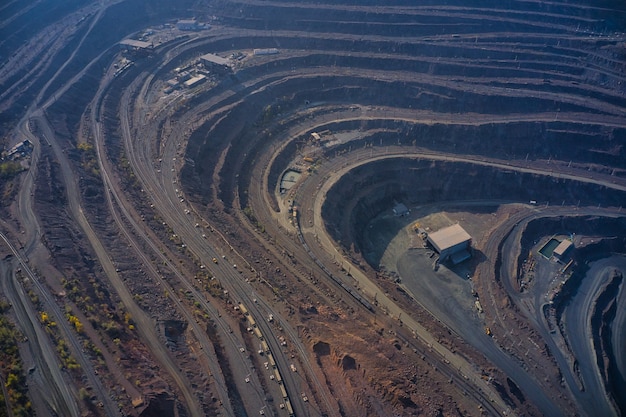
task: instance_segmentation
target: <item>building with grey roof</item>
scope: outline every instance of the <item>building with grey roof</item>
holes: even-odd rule
[[[201,56],[200,60],[206,68],[214,69],[214,70],[218,68],[225,69],[230,67],[230,60],[217,55],[209,53]]]
[[[470,257],[471,237],[459,224],[456,224],[437,231],[428,235],[427,240],[439,255],[440,261],[451,260],[453,264],[457,264]]]
[[[401,203],[397,203],[392,209],[394,216],[400,217],[398,216],[404,216],[409,215],[410,211],[405,204]]]
[[[151,49],[153,48],[153,44],[149,42],[142,41],[131,39],[126,39],[119,42],[119,43],[123,48],[128,50],[132,49],[137,50],[146,50]]]
[[[182,19],[177,21],[176,25],[177,29],[184,31],[194,31],[198,29],[199,28],[198,23],[195,19]]]
[[[195,87],[196,86],[206,81],[206,76],[202,74],[198,74],[189,78],[188,80],[184,81],[184,85],[189,88]]]

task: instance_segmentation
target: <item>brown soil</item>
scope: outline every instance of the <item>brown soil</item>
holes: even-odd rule
[[[281,47],[278,56],[242,60],[233,74],[214,76],[210,87],[191,95],[161,121],[154,139],[160,149],[176,121],[189,120],[190,137],[174,138],[186,143],[180,186],[198,211],[258,271],[252,285],[299,331],[317,376],[327,383],[342,416],[422,415],[459,416],[483,414],[474,400],[422,354],[425,350],[397,320],[371,312],[328,280],[291,233],[273,224],[263,213],[279,211],[274,187],[281,173],[309,150],[324,164],[366,158],[372,148],[445,154],[453,158],[468,155],[478,160],[585,175],[609,184],[625,180],[624,76],[623,44],[605,33],[623,25],[625,15],[600,7],[572,6],[560,11],[553,5],[530,1],[507,10],[498,3],[456,2],[417,7],[410,1],[399,1],[394,7],[332,1],[325,4],[220,0],[195,4],[192,10],[221,27],[219,35],[185,49],[180,58],[160,67],[159,54],[137,57],[135,66],[120,77],[103,99],[107,154],[134,217],[188,281],[208,279],[148,201],[126,157],[120,126],[120,99],[133,78],[149,72],[161,83],[177,65],[209,49],[225,55],[259,47]],[[537,201],[543,204],[621,206],[626,201],[622,192],[607,191],[607,187],[464,162],[399,158],[369,162],[342,177],[324,201],[323,215],[328,230],[347,257],[447,347],[481,368],[511,407],[527,415],[541,414],[511,379],[399,289],[392,274],[379,269],[380,260],[363,255],[364,227],[395,199],[419,205],[463,199]],[[52,293],[84,322],[82,337],[107,388],[126,414],[146,416],[183,416],[187,413],[175,384],[134,329],[134,324],[70,213],[58,163],[49,148],[43,145],[34,195],[45,248],[32,256]],[[158,324],[159,337],[191,385],[205,414],[217,414],[216,387],[207,379],[207,359],[199,359],[196,340],[179,308],[144,266],[112,218],[95,155],[78,148],[78,144],[93,142],[89,104],[111,55],[106,55],[46,112],[79,180],[83,209],[139,306]],[[470,263],[487,320],[494,320],[494,332],[505,341],[522,340],[519,346],[503,347],[508,353],[539,368],[532,371],[565,415],[577,412],[548,349],[530,323],[522,318],[494,276],[493,263],[477,257]],[[100,52],[102,45],[162,19],[185,14],[191,1],[176,7],[161,1],[148,3],[136,1],[123,14],[117,5],[104,15],[79,53],[48,90],[47,97]],[[20,81],[2,105],[16,109],[1,119],[11,126],[72,50],[56,44],[59,53],[29,81],[7,76],[4,86]],[[181,307],[207,328],[218,357],[224,358],[219,333],[188,296],[180,295]],[[515,209],[501,209],[476,243],[479,251],[500,224],[516,214]],[[165,281],[178,293],[184,288],[180,280],[153,255],[148,255]],[[233,311],[218,286],[200,290],[221,311]],[[2,216],[17,218],[4,202],[16,196],[16,182],[2,181]],[[305,375],[304,389],[324,416],[322,393],[312,391],[312,375]],[[269,173],[268,190],[250,172],[263,160]],[[311,128],[336,135],[322,145],[308,143]],[[2,51],[24,57],[25,65],[36,57],[20,52],[13,36]],[[267,159],[271,149],[289,142],[271,166]],[[596,305],[598,316],[610,316],[612,303]],[[342,144],[341,134],[359,131],[359,138]],[[201,106],[222,93],[227,97],[204,110]],[[268,209],[256,194],[259,189],[270,194]],[[227,243],[215,238],[210,244],[227,253]],[[333,273],[350,276],[341,265],[329,265]],[[18,34],[25,31],[18,18],[10,27]],[[225,377],[231,373],[226,359],[220,364]],[[531,343],[535,348],[529,359],[521,357]],[[231,384],[231,401],[242,401]],[[601,340],[607,330],[599,325],[598,336]],[[18,223],[11,230],[19,241]],[[305,168],[314,179],[316,167]],[[474,24],[479,14],[484,26]]]

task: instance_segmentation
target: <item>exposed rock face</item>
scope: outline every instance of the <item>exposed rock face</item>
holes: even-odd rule
[[[370,219],[388,207],[394,199],[409,201],[411,205],[426,204],[436,201],[450,201],[461,195],[468,199],[509,199],[551,201],[573,205],[580,204],[610,206],[619,206],[625,197],[622,192],[602,193],[602,187],[594,184],[583,184],[572,181],[555,182],[549,177],[531,174],[505,173],[491,167],[472,166],[462,163],[395,159],[386,161],[377,161],[355,169],[341,179],[327,195],[323,208],[323,213],[328,229],[336,240],[342,243],[347,250],[353,246],[359,248],[363,238],[363,229]],[[348,222],[344,215],[347,207],[354,207]],[[367,187],[371,189],[366,196],[360,191]]]

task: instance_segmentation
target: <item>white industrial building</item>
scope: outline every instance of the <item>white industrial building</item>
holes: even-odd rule
[[[196,20],[194,19],[183,19],[178,21],[176,25],[177,29],[184,31],[194,31],[198,29],[198,24]]]
[[[215,69],[216,67],[220,67],[225,68],[230,66],[230,60],[226,58],[221,57],[217,55],[208,53],[210,54],[201,55],[200,59],[201,63],[206,67]]]
[[[197,74],[199,75],[195,75],[186,81],[185,82],[185,87],[189,88],[194,87],[201,84],[206,81],[206,76],[202,74]]]
[[[123,49],[128,50],[146,50],[151,49],[153,48],[153,44],[149,42],[142,41],[131,39],[125,39],[118,43],[122,46]]]
[[[450,259],[453,264],[457,264],[471,257],[470,249],[471,245],[471,236],[458,224],[456,224],[437,231],[428,235],[427,239],[438,254],[441,262]]]
[[[188,79],[184,82],[185,87],[191,88],[196,86],[206,81],[206,76],[202,74],[198,74],[198,75],[193,76]]]
[[[253,53],[255,56],[266,55],[272,55],[280,53],[278,52],[280,51],[276,48],[265,48],[263,49],[255,49],[254,48]]]

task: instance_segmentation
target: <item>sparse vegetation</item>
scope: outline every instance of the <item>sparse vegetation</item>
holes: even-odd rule
[[[475,188],[486,199],[493,187],[533,200],[539,189],[561,202],[575,194],[562,177],[548,175],[550,184],[529,183],[513,166],[521,160],[533,170],[547,161],[551,172],[575,171],[610,176],[606,183],[624,180],[623,62],[624,15],[578,2],[561,8],[542,2],[433,1],[426,7],[402,0],[393,5],[349,2],[226,2],[142,1],[107,4],[98,13],[93,10],[60,30],[46,20],[28,19],[32,12],[16,2],[10,9],[23,13],[5,23],[9,29],[26,20],[50,40],[13,38],[4,71],[11,116],[0,111],[1,126],[31,110],[44,113],[55,136],[42,141],[38,173],[33,169],[35,214],[41,223],[41,241],[52,255],[46,261],[67,276],[56,302],[67,305],[63,314],[53,314],[31,288],[28,294],[39,312],[40,325],[53,337],[64,367],[75,370],[78,365],[70,353],[113,358],[111,372],[126,378],[128,394],[114,393],[112,403],[128,414],[130,392],[137,386],[144,395],[164,379],[172,385],[173,402],[184,406],[180,393],[189,387],[183,382],[176,388],[158,365],[160,345],[151,325],[133,332],[145,317],[210,320],[189,285],[217,299],[215,304],[247,301],[250,293],[280,310],[280,331],[305,343],[319,336],[328,337],[334,354],[313,365],[334,392],[350,394],[324,405],[321,393],[310,393],[320,413],[369,416],[373,414],[476,415],[474,393],[461,392],[455,383],[440,388],[438,357],[425,365],[415,358],[410,347],[423,347],[401,322],[370,324],[351,297],[367,292],[360,288],[350,297],[338,283],[360,285],[356,269],[382,286],[407,316],[418,317],[438,343],[455,345],[454,336],[406,297],[377,269],[381,260],[363,261],[377,251],[363,251],[362,239],[369,222],[392,198],[412,196],[415,204],[454,200]],[[206,51],[223,52],[234,65],[223,74],[213,71],[203,87],[163,92],[162,85],[185,70],[202,71],[193,60]],[[172,356],[205,411],[223,399],[206,390],[207,367],[185,355],[196,341],[190,339]],[[218,22],[206,38],[187,42],[172,24],[156,28],[179,11],[204,10]],[[146,58],[136,51],[126,53],[121,67],[117,47],[90,61],[125,33],[145,31],[146,15],[161,41]],[[531,370],[540,392],[545,389],[569,415],[572,398],[563,386],[544,384],[544,374],[560,374],[557,367]],[[3,206],[10,204],[19,187],[21,165],[1,165]],[[100,253],[83,223],[76,225],[77,207],[66,203],[76,194],[82,197],[80,208],[107,254]],[[84,348],[80,353],[59,337],[59,326],[69,323]],[[281,173],[295,164],[303,178],[283,187],[275,193]],[[591,196],[590,201],[621,205],[608,186]],[[533,348],[519,325],[522,338],[512,349],[532,350],[513,364],[529,364]],[[241,50],[278,45],[280,54],[245,57]],[[100,166],[92,140],[101,127],[106,163]],[[109,255],[119,273],[109,286],[102,258]],[[65,181],[60,148],[80,181]],[[112,207],[105,203],[101,174],[111,166],[106,196],[116,195]],[[458,353],[480,368],[477,349],[460,347]],[[357,345],[362,348],[339,370],[336,359]],[[222,326],[208,326],[218,350],[232,348],[219,343]],[[347,172],[326,195],[316,193],[332,176],[333,180]],[[187,230],[174,218],[179,214],[197,222],[196,229]],[[376,320],[387,321],[382,312],[382,290],[375,304]],[[33,235],[24,215],[14,229]],[[299,208],[286,218],[282,210],[286,200]],[[413,165],[390,161],[387,148],[399,155],[396,161],[415,160]],[[243,404],[234,386],[226,400]],[[118,69],[105,88],[101,74]],[[77,395],[87,403],[92,389],[82,388]],[[494,162],[496,166],[488,176],[479,165]],[[448,159],[470,159],[462,170]],[[219,361],[226,377],[231,376],[228,361]],[[242,277],[239,290],[231,286],[231,277]],[[536,416],[531,398],[523,412]],[[153,194],[173,188],[178,197]],[[45,278],[56,292],[59,286],[54,276]],[[395,165],[391,170],[372,160],[376,158]],[[47,52],[46,65],[31,67]],[[17,373],[10,378],[11,387],[21,382]],[[323,249],[332,250],[332,261],[323,257]],[[425,154],[444,158],[426,162]],[[46,90],[41,88],[61,68]],[[41,90],[42,101],[30,105]],[[53,35],[69,36],[57,42]]]
[[[77,147],[81,154],[81,160],[82,166],[84,170],[91,173],[95,177],[99,177],[99,170],[97,158],[95,150],[92,144],[85,142],[81,142]]]
[[[10,409],[13,416],[20,417],[24,417],[32,415],[32,405],[28,395],[28,391],[21,359],[17,344],[23,337],[7,317],[10,307],[9,303],[2,299],[0,302],[0,382],[4,383],[8,398],[4,397],[3,390],[0,390],[0,417],[4,416],[8,416],[7,409]]]
[[[8,179],[13,177],[24,170],[20,163],[15,161],[7,161],[3,162],[0,162],[0,179]]]

